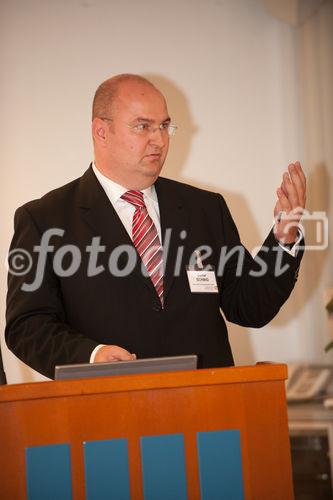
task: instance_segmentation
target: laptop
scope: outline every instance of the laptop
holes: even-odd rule
[[[55,380],[65,380],[107,376],[114,375],[140,374],[145,373],[153,373],[173,371],[193,370],[197,368],[197,363],[198,359],[197,355],[186,355],[182,356],[167,357],[140,359],[129,361],[118,361],[103,363],[92,363],[68,365],[60,365],[55,367]]]

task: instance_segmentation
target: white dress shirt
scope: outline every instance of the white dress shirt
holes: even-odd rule
[[[132,240],[132,223],[135,207],[131,204],[120,197],[129,190],[128,189],[111,180],[102,174],[96,167],[93,162],[93,170],[97,178],[104,190],[117,214],[119,217],[130,237]],[[148,213],[153,221],[157,230],[160,241],[161,243],[161,231],[159,207],[155,187],[153,185],[141,191],[144,196],[144,200]]]

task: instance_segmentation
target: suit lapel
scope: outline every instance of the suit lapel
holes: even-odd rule
[[[120,245],[126,245],[130,246],[136,250],[126,230],[102,187],[98,181],[91,167],[90,167],[81,178],[79,192],[79,205],[82,217],[88,226],[92,229],[93,233],[101,237],[101,244],[106,246],[107,258],[109,258],[111,252]],[[149,277],[145,277],[141,271],[141,259],[136,251],[137,257],[133,273],[144,285],[149,287],[153,293],[157,293]],[[121,264],[121,257],[118,262]]]
[[[128,245],[134,248],[132,241],[102,187],[90,167],[81,178],[80,183],[78,202],[83,219],[96,235],[101,236],[101,244],[106,244],[107,258],[116,247],[123,245]],[[188,221],[188,215],[182,199],[173,185],[167,179],[159,178],[155,185],[159,205],[162,239],[164,254],[164,298],[169,293],[175,276],[175,266],[178,250],[185,242],[180,233],[187,231]],[[134,275],[157,296],[156,291],[149,277],[143,276],[141,269],[141,259],[137,253],[137,262],[133,271]]]
[[[155,185],[159,206],[162,238],[162,242],[164,254],[163,258],[164,262],[164,299],[169,294],[175,275],[175,266],[177,259],[177,254],[178,250],[184,243],[184,230],[187,231],[188,227],[188,214],[181,197],[177,192],[176,188],[171,184],[174,182],[160,177],[156,182]],[[183,238],[180,236],[183,232]]]

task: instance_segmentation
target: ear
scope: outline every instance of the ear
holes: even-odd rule
[[[108,127],[105,121],[104,121],[99,118],[95,118],[92,122],[92,134],[94,141],[98,142],[101,145],[106,144],[107,139],[108,135]]]

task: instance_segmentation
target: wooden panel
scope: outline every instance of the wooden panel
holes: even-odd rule
[[[168,372],[151,374],[103,377],[88,379],[17,384],[0,386],[0,402],[7,401],[47,398],[76,395],[125,391],[142,390],[153,388],[160,388],[204,385],[214,385],[222,383],[231,383],[272,380],[287,380],[287,366],[273,363],[259,363],[255,366],[235,367],[178,372]]]
[[[284,384],[287,373],[285,365],[262,365],[260,366],[147,375],[141,375],[76,381],[39,383],[0,388],[0,422],[1,436],[0,459],[0,481],[3,498],[23,500],[26,492],[24,453],[24,447],[49,444],[70,443],[72,451],[73,499],[84,499],[84,467],[82,442],[102,439],[127,438],[130,466],[131,499],[142,499],[142,477],[140,451],[140,437],[149,435],[184,434],[188,492],[189,500],[200,499],[197,456],[196,432],[229,429],[239,429],[241,442],[245,499],[292,499],[291,465]]]

